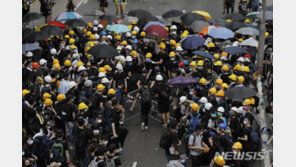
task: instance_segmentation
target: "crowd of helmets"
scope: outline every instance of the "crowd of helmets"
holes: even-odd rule
[[[121,34],[117,34],[107,30],[96,20],[92,23],[88,23],[86,27],[79,28],[69,27],[64,30],[64,36],[52,36],[47,40],[35,42],[41,49],[27,52],[22,55],[22,64],[23,134],[23,149],[26,153],[38,155],[31,146],[29,142],[46,131],[54,131],[61,128],[70,147],[74,145],[72,130],[81,121],[90,134],[86,135],[88,141],[92,140],[94,131],[104,135],[103,127],[97,126],[105,116],[108,107],[113,110],[116,105],[123,105],[126,94],[139,88],[136,84],[138,76],[144,75],[149,82],[156,81],[164,83],[171,78],[178,76],[191,76],[198,79],[198,83],[183,88],[169,87],[169,89],[176,89],[180,91],[172,91],[170,104],[179,107],[184,106],[200,113],[205,116],[201,118],[201,123],[205,124],[207,128],[213,128],[218,129],[217,135],[221,133],[232,133],[233,140],[237,142],[246,121],[253,121],[254,115],[258,114],[258,97],[245,98],[243,102],[236,102],[225,98],[225,93],[231,88],[243,85],[257,90],[256,86],[258,74],[255,67],[256,53],[256,48],[244,48],[251,54],[243,54],[231,55],[222,51],[224,46],[220,44],[226,40],[218,40],[205,35],[206,43],[197,49],[212,53],[216,59],[208,59],[193,54],[194,49],[190,50],[183,49],[178,41],[187,36],[194,33],[191,29],[178,24],[166,28],[169,32],[169,39],[156,39],[150,36],[133,22],[128,27],[133,31]],[[97,58],[87,52],[96,45],[110,45],[116,48],[120,55],[113,58]],[[266,88],[270,90],[267,94],[272,97],[272,69],[265,67],[265,73],[261,74],[264,78]],[[234,45],[243,41],[247,37],[236,34],[235,38],[227,41]],[[186,116],[186,112],[182,112],[178,117],[171,111],[173,116],[177,118],[178,122]],[[233,145],[234,149],[239,145],[238,149],[247,149],[244,142]],[[266,60],[272,60],[272,50],[265,53]],[[234,117],[238,119],[238,125],[232,125],[230,121]],[[54,133],[48,133],[49,138],[54,138]],[[109,135],[105,140],[111,140],[113,135]],[[273,35],[270,29],[266,37]],[[120,109],[122,118],[125,113]],[[269,98],[269,105],[273,99]],[[25,155],[23,157],[29,158],[31,156]],[[117,145],[117,150],[122,146]]]

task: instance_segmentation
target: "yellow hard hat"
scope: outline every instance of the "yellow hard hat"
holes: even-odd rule
[[[105,86],[101,84],[100,83],[97,87],[98,92],[99,91],[103,91],[101,90],[105,89]]]
[[[244,40],[241,38],[238,39],[239,42],[243,42]]]
[[[72,44],[70,47],[71,50],[73,50],[77,48],[76,46]]]
[[[132,25],[128,25],[128,27],[131,31],[132,29]]]
[[[132,31],[131,33],[132,35],[136,35],[138,33],[136,31]]]
[[[250,104],[253,105],[255,104],[255,99],[253,97],[248,100],[250,100]]]
[[[229,78],[234,81],[238,80],[237,79],[237,76],[235,74],[231,74],[228,78]]]
[[[219,78],[220,79],[218,79],[214,82],[217,84],[223,84],[223,80]]]
[[[229,19],[225,20],[229,23],[231,23],[233,21]]]
[[[64,37],[64,38],[69,39],[70,37],[67,33]]]
[[[225,161],[223,157],[222,156],[218,156],[214,158],[215,163],[220,166],[221,166],[225,165]]]
[[[209,89],[209,92],[212,94],[216,94],[217,92],[217,91],[215,87],[213,87]]]
[[[147,58],[151,58],[152,56],[153,55],[149,52],[144,56]]]
[[[221,56],[228,56],[228,53],[227,52],[223,52],[222,51]]]
[[[251,105],[250,104],[250,99],[245,99],[243,102],[243,106]]]
[[[232,147],[234,149],[242,149],[242,144],[239,142],[235,142]]]
[[[49,106],[53,104],[53,101],[50,99],[46,99],[44,103],[46,105],[44,106]]]
[[[267,32],[265,32],[265,38],[270,34]]]
[[[221,58],[219,57],[221,56],[217,53],[213,55],[215,56],[214,57],[217,59]]]
[[[49,93],[44,93],[42,97],[43,97],[43,100],[45,100],[52,97],[51,96]]]
[[[54,70],[60,70],[60,64],[59,63],[55,63],[53,66]]]
[[[83,66],[85,64],[81,61],[77,62],[76,66],[79,67],[79,66]]]
[[[175,57],[176,53],[175,55],[175,52],[170,52],[169,55],[169,57]]]
[[[196,62],[194,61],[193,61],[188,65],[195,67],[197,66]]]
[[[111,67],[109,65],[105,65],[104,68],[106,71],[111,71]]]
[[[73,36],[75,34],[73,30],[70,30],[69,33],[69,35]]]
[[[53,64],[59,63],[59,60],[58,59],[54,59],[53,62]]]
[[[180,43],[176,43],[175,46],[176,47],[181,46],[181,44]]]
[[[91,22],[88,22],[87,25],[89,28],[92,28],[93,26]]]
[[[137,24],[137,21],[131,21],[132,26],[133,25]]]
[[[216,94],[216,96],[218,96],[223,97],[224,95],[224,91],[223,90],[219,90]]]
[[[158,46],[162,49],[165,49],[166,47],[167,46],[163,43],[165,42],[160,42]]]
[[[188,35],[189,34],[188,30],[184,30],[186,31],[182,32]]]
[[[229,67],[227,65],[223,65],[221,68],[221,70],[225,71],[229,71]]]
[[[244,66],[241,70],[241,71],[246,72],[250,72],[250,70],[248,66]]]
[[[244,78],[243,76],[239,76],[236,78],[240,81],[239,82],[243,83],[245,79]]]
[[[215,44],[212,42],[211,42],[206,46],[209,48],[215,47]]]
[[[176,43],[176,41],[174,40],[170,40],[170,44],[173,45],[177,44]]]
[[[204,61],[203,60],[199,60],[197,64],[199,66],[203,66],[204,65]]]
[[[121,36],[120,35],[116,35],[115,38],[117,40],[121,40]]]
[[[126,42],[125,40],[121,42],[121,45],[127,45],[127,40]]]
[[[108,95],[113,95],[117,92],[115,90],[111,88],[111,89],[108,90]]]
[[[206,79],[202,77],[199,81],[200,84],[206,84],[207,82],[207,80]]]
[[[246,23],[250,23],[251,21],[249,18],[244,21]]]
[[[104,67],[100,67],[98,70],[98,72],[101,72],[106,73],[106,69]]]
[[[187,37],[187,34],[186,33],[182,33],[181,36],[181,38],[183,38]]]
[[[87,58],[91,57],[92,55],[91,54],[87,54]]]
[[[22,92],[22,96],[23,98],[26,94],[30,93],[30,91],[26,89],[23,89]]]
[[[190,107],[195,111],[197,111],[199,109],[199,105],[197,103],[194,103],[190,104]]]
[[[75,39],[71,38],[69,40],[69,44],[73,44],[75,41]]]
[[[169,28],[167,27],[164,28],[168,31],[169,31]]]
[[[146,35],[146,34],[143,30],[140,34],[140,36],[145,37]]]
[[[137,57],[138,55],[138,54],[134,49],[131,53],[131,54],[133,57]]]
[[[91,31],[87,31],[86,34],[88,37],[92,35]]]
[[[58,102],[61,102],[64,98],[65,100],[66,95],[65,97],[65,94],[59,94],[57,97]]]
[[[95,40],[95,35],[91,34],[93,35],[90,35],[89,39],[94,40]]]
[[[241,70],[241,68],[242,70],[241,65],[237,64],[238,65],[234,65],[236,66],[232,69],[237,70]]]
[[[67,59],[66,61],[65,59],[64,65],[67,66],[71,66],[71,61]]]
[[[57,85],[58,88],[60,84],[60,83],[59,79],[56,83]]]
[[[220,61],[218,61],[213,65],[218,66],[222,66],[222,62]]]
[[[228,89],[228,84],[227,83],[223,83],[222,86],[224,88]]]
[[[89,107],[84,103],[83,102],[79,104],[78,107],[79,110],[87,109]]]
[[[86,33],[87,31],[86,27],[85,29],[84,27],[82,30],[83,33]]]
[[[106,36],[102,36],[102,39],[106,39],[107,37]]]

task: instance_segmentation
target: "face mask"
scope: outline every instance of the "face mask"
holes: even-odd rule
[[[109,141],[103,141],[103,145],[106,146],[107,146],[108,142]]]
[[[97,123],[99,124],[103,121],[100,119],[96,121],[98,122]]]
[[[220,101],[220,100],[217,96],[216,101]]]
[[[62,47],[60,48],[65,49],[65,46],[63,45],[60,46]]]
[[[179,71],[182,71],[183,69],[184,68],[179,68]]]
[[[176,59],[174,58],[170,58],[171,61],[174,61]]]
[[[222,113],[218,112],[217,115],[219,117],[223,116],[222,115]]]
[[[135,39],[135,36],[131,36],[132,39]]]
[[[211,114],[212,119],[213,118],[216,118],[218,116],[215,114]]]
[[[147,59],[146,62],[149,63],[152,61],[149,59]]]
[[[117,51],[120,55],[121,51],[120,50]]]
[[[25,154],[25,152],[22,152],[22,156],[26,155]]]
[[[200,70],[204,69],[203,68],[203,66],[198,66],[197,68]]]
[[[193,95],[193,92],[189,92],[190,95]]]
[[[235,150],[233,150],[234,154],[237,154],[237,151]]]
[[[180,161],[182,162],[180,163],[185,164],[186,160],[184,159]]]
[[[27,143],[30,145],[34,144],[33,143],[33,140],[29,140]]]
[[[244,120],[243,123],[245,125],[247,125],[247,121]]]

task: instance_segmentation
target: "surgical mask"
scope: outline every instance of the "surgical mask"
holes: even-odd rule
[[[220,100],[217,96],[216,101],[220,101]]]
[[[185,164],[186,160],[184,159],[180,161],[182,162],[180,163]]]
[[[244,120],[243,123],[245,125],[247,125],[247,121]]]
[[[203,68],[203,66],[197,66],[197,69],[202,70]]]
[[[182,71],[183,69],[184,68],[179,68],[179,71]]]
[[[213,118],[216,118],[218,116],[215,114],[211,114],[212,119]]]
[[[193,95],[193,92],[189,92],[190,95]]]
[[[135,39],[135,36],[131,36],[132,39]]]
[[[223,116],[222,115],[222,113],[218,112],[217,115],[219,117]]]
[[[97,123],[99,124],[103,121],[100,119],[96,121],[98,122]]]
[[[30,145],[34,144],[33,143],[33,140],[29,140],[27,143]]]
[[[22,152],[22,156],[26,155],[25,154],[25,152]]]
[[[176,59],[173,57],[169,59],[172,61],[174,61]]]
[[[103,141],[103,145],[106,146],[107,146],[108,142],[109,141]]]
[[[65,46],[63,45],[60,46],[62,47],[60,48],[65,49]]]
[[[121,53],[121,50],[117,50],[118,53]]]
[[[152,61],[150,59],[146,59],[146,62],[149,63]]]

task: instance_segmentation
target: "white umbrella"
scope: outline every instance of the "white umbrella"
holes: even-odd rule
[[[136,17],[135,17],[130,16],[126,17],[122,20],[123,24],[129,25],[129,23],[130,25],[132,21],[134,21],[138,22],[138,18]]]
[[[250,27],[244,27],[242,28],[241,28],[236,31],[235,32],[239,34],[253,36],[258,36],[259,35],[259,31],[257,29]]]
[[[252,37],[251,37],[246,40],[240,43],[241,46],[247,46],[258,47],[258,41],[256,40]]]

